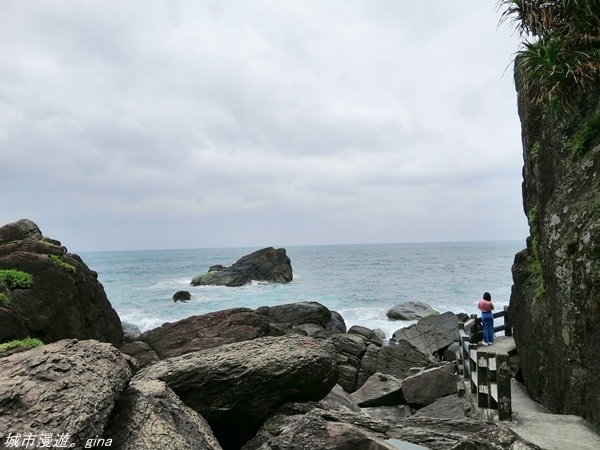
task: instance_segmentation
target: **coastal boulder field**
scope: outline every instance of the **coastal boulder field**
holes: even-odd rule
[[[456,395],[456,364],[440,358],[455,343],[457,316],[451,313],[425,317],[414,326],[398,330],[389,342],[382,331],[354,325],[348,331],[341,315],[314,301],[253,308],[234,308],[191,317],[141,333],[135,324],[121,323],[96,276],[78,256],[69,253],[58,241],[45,238],[33,222],[23,220],[0,228],[0,344],[17,337],[36,337],[47,344],[33,349],[29,341],[0,354],[0,435],[2,446],[80,448],[111,448],[125,450],[195,449],[204,450],[226,450],[393,449],[405,441],[436,448],[481,448],[533,448],[503,427],[471,417],[472,407]],[[248,273],[267,267],[281,279],[291,281],[291,267],[284,251],[270,248],[239,260],[259,262]],[[284,261],[278,270],[272,261]]]
[[[111,343],[118,347],[122,342],[123,334],[120,319],[108,300],[96,273],[88,268],[78,255],[69,253],[59,241],[45,237],[34,222],[25,219],[0,227],[0,272],[5,280],[9,280],[9,287],[5,286],[4,302],[0,302],[0,342],[29,337],[40,338],[45,344],[67,338],[92,339]]]
[[[287,283],[293,280],[291,263],[284,248],[276,249],[272,247],[268,247],[252,253],[241,258],[231,266],[227,267],[220,265],[214,265],[210,267],[207,273],[199,275],[193,278],[191,282],[192,285],[220,285],[233,287],[237,286],[241,286],[252,281],[262,281],[280,283]]]

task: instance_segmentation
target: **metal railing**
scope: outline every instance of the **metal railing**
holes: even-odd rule
[[[470,384],[471,393],[476,394],[478,406],[483,408],[497,410],[499,420],[512,420],[510,379],[511,375],[509,354],[496,354],[492,348],[486,347],[479,349],[477,343],[482,340],[482,320],[473,314],[469,320],[459,323],[459,371]],[[512,327],[506,306],[503,311],[493,314],[494,318],[504,318],[503,324],[493,328],[495,332],[504,331],[506,336],[512,336]]]

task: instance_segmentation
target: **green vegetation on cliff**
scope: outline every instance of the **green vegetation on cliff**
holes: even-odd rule
[[[0,293],[0,306],[5,307],[7,307],[11,305],[11,302],[9,298],[4,293]]]
[[[76,270],[75,266],[65,262],[61,256],[57,255],[48,255],[57,265],[64,269],[72,272],[76,272]]]
[[[18,348],[30,348],[39,347],[45,344],[40,340],[35,338],[24,338],[26,339],[13,340],[6,343],[0,344],[0,352],[2,352]]]
[[[8,285],[9,289],[24,288],[30,288],[33,284],[33,276],[29,273],[13,269],[9,269],[5,270],[0,270],[0,282],[4,282]]]
[[[499,7],[503,10],[502,21],[511,20],[524,38],[523,48],[519,51],[517,60],[524,76],[524,87],[536,102],[545,104],[554,110],[569,108],[575,92],[597,84],[600,73],[600,0],[498,0]]]

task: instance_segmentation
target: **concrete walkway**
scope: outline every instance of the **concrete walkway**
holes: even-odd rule
[[[522,438],[543,449],[570,450],[600,450],[600,435],[596,433],[586,421],[579,416],[552,414],[545,408],[531,399],[526,392],[524,386],[513,379],[511,383],[512,411],[513,422],[501,422]]]
[[[532,400],[527,393],[524,386],[511,378],[512,421],[503,421],[498,423],[509,428],[523,439],[544,449],[553,450],[600,450],[600,436],[581,416],[552,414],[543,406]],[[478,345],[477,351],[484,351],[489,354],[514,354],[516,349],[513,337],[496,336],[493,345],[488,346]],[[476,397],[470,396],[471,402],[481,415],[489,420],[498,421],[497,411],[476,407]],[[470,386],[465,386],[468,394]]]

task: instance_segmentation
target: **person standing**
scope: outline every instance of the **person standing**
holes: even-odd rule
[[[482,299],[477,304],[478,308],[481,312],[481,316],[483,328],[483,333],[484,345],[490,345],[493,343],[494,337],[493,312],[494,306],[491,300],[491,296],[489,292],[485,292]]]

